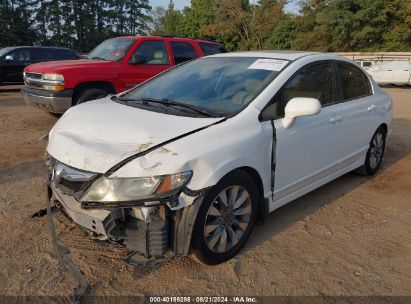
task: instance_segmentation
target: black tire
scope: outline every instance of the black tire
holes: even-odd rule
[[[215,265],[227,261],[237,254],[245,244],[249,237],[255,224],[258,212],[259,192],[257,187],[253,179],[249,175],[242,171],[238,170],[231,173],[221,179],[219,183],[209,190],[206,194],[201,205],[196,219],[192,236],[191,251],[194,259],[199,262],[209,265]],[[207,244],[205,232],[205,226],[209,210],[212,204],[216,201],[219,194],[226,189],[235,186],[239,186],[241,190],[238,193],[246,191],[249,196],[249,201],[247,198],[247,205],[248,207],[251,201],[251,215],[244,215],[249,218],[248,226],[244,231],[241,237],[234,246],[234,241],[226,252],[219,253],[212,251]],[[226,229],[226,239],[228,240],[230,237]],[[225,229],[221,227],[216,229],[223,229]],[[231,223],[232,227],[236,226]],[[219,241],[221,245],[221,237]]]
[[[356,170],[356,173],[363,175],[370,176],[374,175],[379,169],[381,165],[383,158],[385,150],[386,140],[386,131],[384,127],[380,126],[376,131],[373,136],[370,142],[368,151],[367,152],[365,161],[363,166],[362,166]],[[374,151],[376,151],[375,143],[377,138],[381,138],[382,142],[381,143],[381,147],[378,159],[375,164],[373,160],[374,155]]]
[[[56,118],[60,118],[63,114],[57,113],[48,112],[50,115]]]
[[[104,97],[112,93],[105,89],[101,88],[87,88],[89,89],[84,89],[77,93],[73,101],[73,106],[76,105],[92,100]]]

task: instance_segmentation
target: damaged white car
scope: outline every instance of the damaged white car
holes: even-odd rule
[[[191,254],[204,263],[216,264],[230,259],[244,246],[256,221],[275,209],[348,172],[357,169],[368,175],[374,174],[380,167],[387,138],[391,129],[392,101],[362,69],[347,59],[329,54],[297,52],[247,52],[216,55],[195,60],[167,71],[122,94],[85,103],[68,110],[50,132],[47,150],[47,162],[50,170],[49,199],[92,236],[123,244],[131,252],[130,259],[138,264]]]

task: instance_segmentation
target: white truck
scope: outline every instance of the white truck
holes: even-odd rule
[[[372,65],[367,71],[378,84],[384,84],[407,85],[411,85],[411,64],[410,60],[393,60],[391,61],[384,61],[378,62]]]

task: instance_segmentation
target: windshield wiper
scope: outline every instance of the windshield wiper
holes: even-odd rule
[[[124,102],[131,101],[140,101],[144,103],[152,103],[161,104],[167,106],[174,107],[172,108],[179,107],[184,108],[203,115],[206,116],[215,118],[220,116],[217,116],[207,111],[194,106],[167,99],[144,98],[134,99],[130,99],[118,97],[117,100],[124,101]]]

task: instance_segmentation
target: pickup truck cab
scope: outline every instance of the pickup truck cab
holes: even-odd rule
[[[224,46],[207,40],[199,40],[187,38],[164,36],[128,36],[109,39],[103,42],[87,55],[86,59],[78,60],[72,60],[34,64],[25,68],[24,75],[25,86],[21,91],[26,103],[46,110],[52,113],[63,113],[72,106],[107,95],[123,92],[172,67],[186,61],[205,56],[225,52]]]

